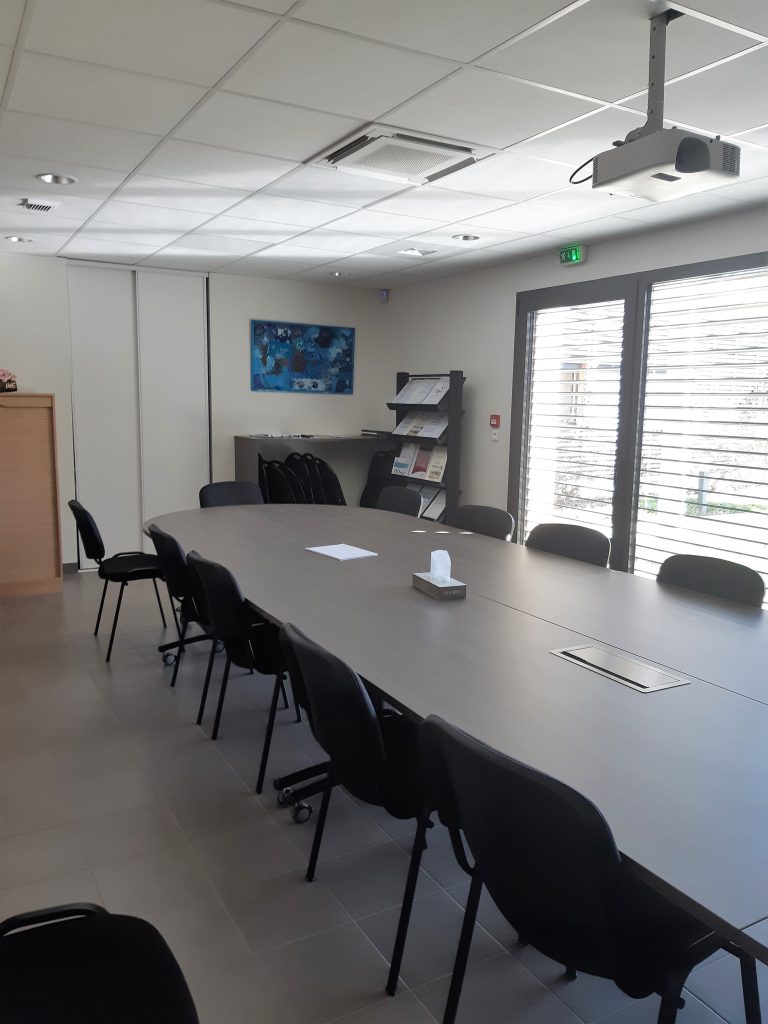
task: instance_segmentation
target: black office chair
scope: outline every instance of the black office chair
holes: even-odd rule
[[[264,500],[259,484],[251,481],[237,480],[233,481],[222,481],[206,484],[199,490],[199,502],[201,508],[263,504]]]
[[[179,637],[177,641],[160,645],[158,649],[165,660],[175,656],[174,668],[170,686],[175,687],[181,658],[188,645],[208,640],[212,641],[208,676],[211,670],[217,642],[212,634],[204,595],[189,570],[185,553],[178,541],[155,524],[151,524],[147,531],[154,545],[166,583]],[[198,625],[203,633],[190,637],[186,636],[189,625]]]
[[[488,506],[474,505],[465,505],[457,508],[446,522],[451,526],[463,530],[510,542],[513,538],[515,529],[515,521],[513,516],[504,510]]]
[[[105,547],[100,533],[93,517],[78,500],[70,500],[68,504],[74,516],[78,533],[86,555],[98,564],[98,575],[104,582],[94,633],[95,637],[98,633],[99,627],[109,582],[119,583],[120,587],[105,661],[110,661],[124,590],[128,583],[140,580],[152,580],[162,621],[163,627],[167,625],[157,583],[158,579],[163,580],[162,571],[157,556],[141,552],[122,552],[105,559]]]
[[[330,759],[306,877],[309,882],[314,879],[332,788],[339,783],[357,798],[374,805],[383,807],[394,817],[402,819],[414,818],[419,814],[421,802],[417,724],[404,716],[391,712],[377,714],[370,696],[359,676],[343,662],[309,639],[291,623],[281,627],[281,642],[290,645],[307,698],[310,726],[317,741]]]
[[[230,671],[232,665],[275,677],[267,727],[262,752],[257,790],[261,791],[270,749],[278,701],[282,694],[285,709],[288,703],[284,685],[285,669],[277,628],[255,612],[244,598],[235,578],[223,565],[202,558],[197,552],[191,551],[187,557],[187,563],[204,594],[211,629],[214,637],[225,645],[226,659],[212,733],[212,740],[217,738]],[[204,714],[210,680],[209,674],[203,689],[197,722],[201,724]]]
[[[482,886],[523,941],[564,966],[567,978],[574,978],[577,971],[609,979],[631,998],[642,999],[656,992],[662,997],[657,1024],[673,1024],[683,1003],[681,992],[691,970],[719,949],[726,949],[740,959],[747,1024],[760,1024],[760,1013],[756,966],[752,959],[638,879],[621,856],[606,820],[589,800],[566,785],[488,747],[432,715],[421,727],[421,746],[428,798],[448,828],[461,865],[471,873],[471,884],[443,1022],[454,1024]],[[403,905],[387,991],[394,995],[415,883]],[[422,813],[408,878],[418,873],[426,813]],[[470,868],[462,840],[462,832],[474,862]]]
[[[765,593],[765,585],[760,574],[747,566],[727,560],[706,556],[679,554],[668,557],[661,566],[657,576],[657,582],[677,586],[748,605],[755,608],[761,608]]]
[[[264,481],[262,486],[266,503],[274,504],[281,503],[289,504],[310,502],[310,498],[299,476],[289,467],[279,460],[268,460],[261,463],[260,468]]]
[[[524,546],[559,555],[602,567],[607,567],[610,552],[610,540],[597,530],[577,525],[556,523],[538,524],[529,534]]]
[[[384,487],[379,494],[376,507],[382,510],[391,511],[418,518],[421,506],[421,497],[419,492],[408,487],[395,485]]]
[[[93,904],[70,904],[18,915],[0,923],[0,1016],[5,1024],[133,1024],[155,1021],[165,1024],[199,1024],[195,1007],[180,967],[160,933],[149,922],[133,917],[112,914]]]

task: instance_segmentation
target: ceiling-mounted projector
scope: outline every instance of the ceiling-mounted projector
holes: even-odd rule
[[[680,16],[680,12],[669,11],[652,17],[649,68],[648,111],[646,123],[628,134],[625,140],[614,143],[614,148],[594,157],[592,163],[592,188],[620,195],[662,201],[688,195],[724,185],[737,180],[740,172],[740,148],[735,145],[678,128],[663,128],[663,121],[666,30],[668,22]]]

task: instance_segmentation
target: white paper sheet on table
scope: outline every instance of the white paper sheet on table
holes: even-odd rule
[[[349,560],[377,556],[378,553],[343,543],[339,544],[305,548],[306,550],[330,557],[339,560]]]

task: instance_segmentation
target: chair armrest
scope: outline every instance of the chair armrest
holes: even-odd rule
[[[99,905],[88,903],[71,903],[15,915],[0,923],[0,937],[19,929],[71,918],[93,916],[99,914],[108,914],[107,910]]]

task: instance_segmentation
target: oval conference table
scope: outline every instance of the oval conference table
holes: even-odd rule
[[[644,879],[757,958],[768,964],[768,614],[653,582],[393,513],[352,507],[274,505],[186,510],[152,519],[189,550],[225,565],[235,574],[248,601],[276,623],[291,622],[347,662],[392,701],[422,718],[434,712],[494,747],[564,781],[594,801],[609,821],[621,850]],[[552,649],[594,642],[687,676],[691,685],[642,693],[551,654]],[[467,584],[466,600],[439,602],[411,587],[411,573],[428,570],[431,550],[445,547],[452,557],[452,575]],[[341,562],[305,549],[339,542],[375,551],[377,556]]]

